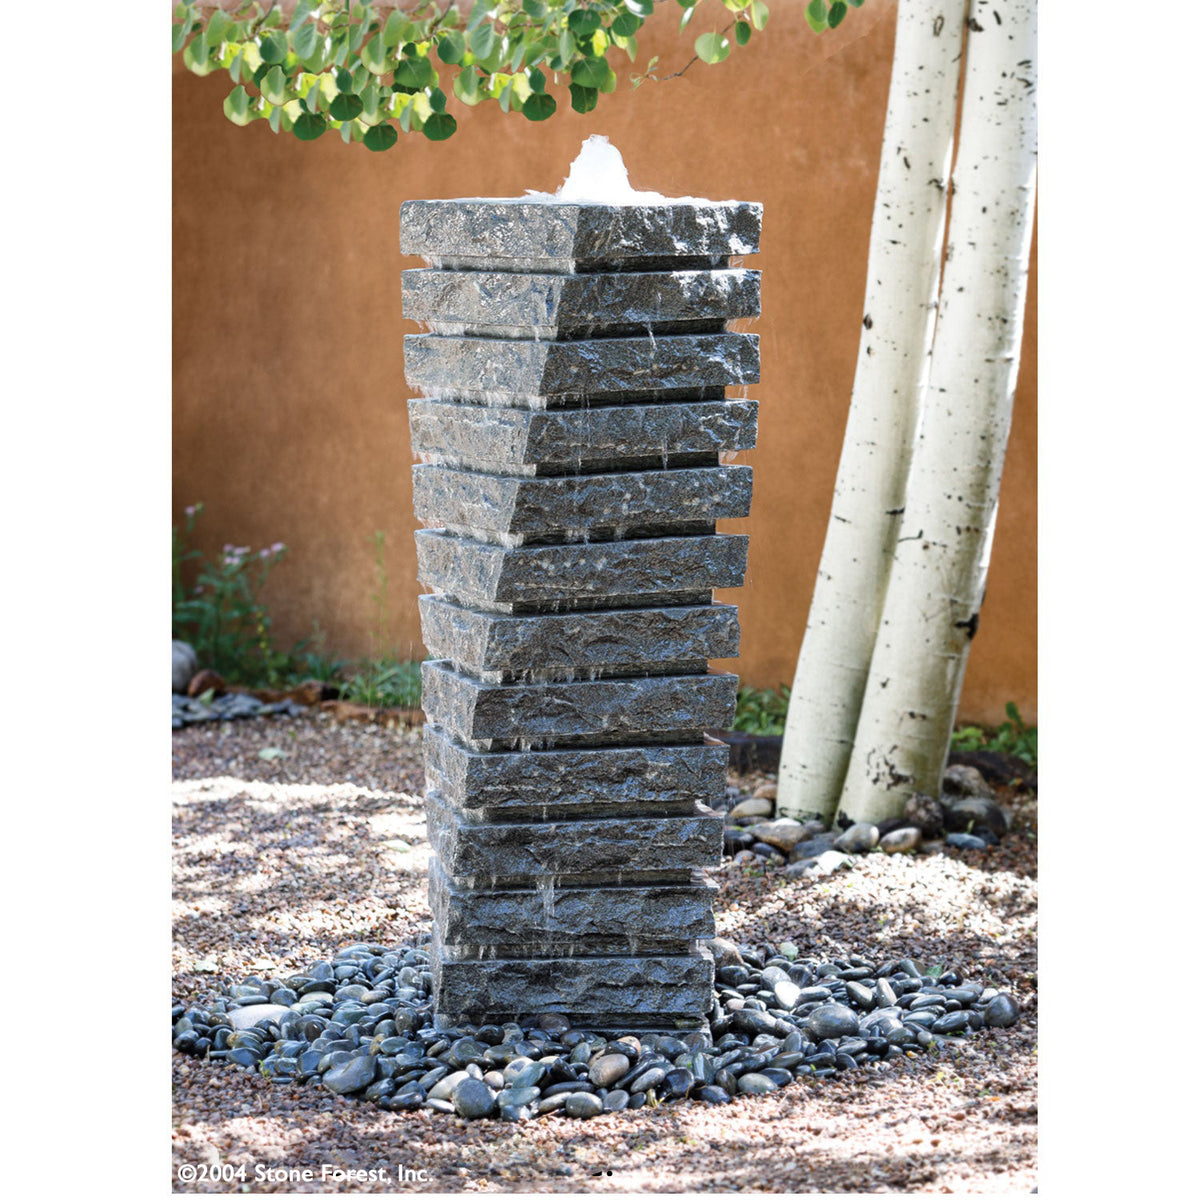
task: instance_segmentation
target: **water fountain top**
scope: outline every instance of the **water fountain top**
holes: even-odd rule
[[[633,189],[619,152],[605,138],[593,137],[586,142],[557,193],[531,193],[522,197],[408,201],[401,209],[401,239],[405,253],[419,255],[439,266],[469,265],[476,259],[506,260],[506,269],[570,273],[578,269],[639,269],[669,258],[674,268],[717,265],[719,259],[757,253],[763,206],[755,203],[678,198]],[[464,245],[473,248],[471,256],[463,256]]]

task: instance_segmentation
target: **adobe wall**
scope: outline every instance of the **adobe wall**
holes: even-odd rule
[[[682,77],[608,95],[586,118],[561,105],[553,119],[537,125],[493,107],[456,111],[460,131],[444,144],[411,135],[384,155],[345,145],[331,132],[314,144],[271,134],[264,123],[238,129],[222,116],[227,76],[195,77],[174,65],[174,512],[203,499],[203,546],[288,544],[290,553],[266,592],[281,645],[309,635],[318,621],[330,652],[349,659],[369,652],[377,619],[372,533],[385,530],[389,640],[402,657],[421,657],[401,339],[416,327],[400,319],[400,271],[421,264],[398,254],[398,208],[409,197],[509,196],[557,187],[586,135],[604,133],[622,150],[634,185],[663,192],[760,201],[766,206],[761,254],[746,263],[763,271],[762,383],[747,392],[762,402],[759,448],[741,458],[756,467],[753,515],[722,527],[752,536],[747,586],[722,597],[741,606],[743,655],[729,666],[757,687],[790,683],[821,549],[853,378],[862,311],[868,241],[894,34],[894,6],[871,5],[819,39],[806,28],[799,5],[776,3],[766,32],[717,68],[696,62]],[[986,603],[971,656],[960,713],[964,719],[998,721],[1009,698],[1036,720],[1036,236],[1022,362]],[[684,65],[700,21],[682,40],[667,13],[642,33],[639,65],[659,53],[661,76]]]

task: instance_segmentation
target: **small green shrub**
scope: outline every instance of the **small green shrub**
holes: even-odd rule
[[[1037,726],[1027,726],[1021,718],[1016,704],[1010,701],[1005,708],[1008,719],[995,729],[988,729],[977,726],[965,726],[955,731],[951,741],[951,750],[967,752],[983,749],[988,749],[1018,757],[1032,768],[1037,770]]]
[[[342,687],[342,698],[350,702],[377,707],[419,708],[421,703],[421,663],[412,661],[402,661],[391,657],[380,659],[365,659],[360,662],[355,672],[348,677]]]
[[[211,668],[230,681],[251,685],[278,686],[291,672],[295,652],[280,652],[271,645],[269,614],[259,595],[288,548],[281,542],[260,550],[226,544],[217,560],[210,562],[191,540],[204,506],[199,503],[186,507],[184,530],[172,526],[172,636],[191,643],[201,666]],[[191,573],[190,562],[195,564],[194,581],[189,584],[184,578]]]
[[[762,736],[783,735],[791,688],[782,686],[778,690],[743,687],[738,690],[737,707],[733,725],[733,730]]]

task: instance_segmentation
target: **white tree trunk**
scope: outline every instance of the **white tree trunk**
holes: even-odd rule
[[[832,817],[846,775],[904,501],[912,443],[933,329],[957,102],[966,0],[900,0],[894,58],[869,253],[863,324],[853,390],[829,524],[792,689],[780,763],[778,806],[781,812],[800,819]]]
[[[912,792],[938,795],[971,639],[978,628],[1020,354],[1036,183],[1036,0],[971,0],[960,146],[955,168],[948,245],[928,386],[914,449],[902,523],[840,809],[850,819],[875,821],[899,815]]]

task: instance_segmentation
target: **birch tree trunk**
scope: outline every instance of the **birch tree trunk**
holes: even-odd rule
[[[979,623],[1019,360],[1036,186],[1036,0],[972,0],[968,24],[963,111],[945,267],[926,398],[913,452],[903,518],[840,808],[852,820],[876,821],[899,815],[913,791],[938,796],[970,643]]]
[[[826,537],[790,699],[781,756],[777,803],[781,813],[801,819],[832,817],[845,779],[888,579],[908,475],[911,449],[933,330],[957,102],[966,0],[900,0],[894,57],[869,253],[863,324],[849,414]]]

